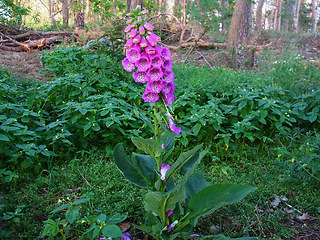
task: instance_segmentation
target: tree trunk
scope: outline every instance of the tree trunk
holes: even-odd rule
[[[318,13],[318,8],[317,4],[318,6],[317,2],[319,1],[316,0],[312,0],[312,30],[313,32],[317,32],[317,28],[318,16],[317,11]]]
[[[281,29],[281,22],[282,6],[282,0],[277,0],[276,11],[275,9],[274,25],[274,29],[280,31]]]
[[[116,20],[117,16],[117,0],[113,0],[113,7],[114,17]]]
[[[301,0],[296,0],[296,4],[294,18],[294,29],[297,34],[299,30],[299,20],[300,14]]]
[[[138,5],[139,6],[140,6],[141,11],[143,8],[143,0],[127,0],[127,12],[129,13],[132,9],[136,9]]]
[[[261,34],[262,24],[262,10],[264,3],[265,0],[259,0],[256,12],[256,33],[258,38]]]
[[[234,47],[235,47],[240,43],[244,41],[248,36],[248,28],[250,17],[248,14],[249,10],[251,10],[251,2],[248,0],[237,0],[235,6],[234,12],[232,17],[228,38],[228,43]]]
[[[175,1],[173,0],[167,0],[166,3],[166,14],[168,14],[167,16],[167,20],[170,21],[172,21],[172,17],[174,14],[174,9]]]
[[[62,11],[63,23],[67,28],[69,24],[69,4],[68,0],[63,0],[62,3]]]
[[[295,10],[295,0],[286,0],[284,9],[285,7],[286,16],[284,17],[283,24],[283,30],[285,33],[289,33],[287,32],[292,31],[292,28],[293,18]]]

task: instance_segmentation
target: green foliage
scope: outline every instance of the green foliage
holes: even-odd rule
[[[21,6],[20,2],[15,3],[13,0],[1,0],[0,3],[0,23],[4,24],[17,25],[18,25],[22,23],[22,17],[23,15],[27,15],[30,11],[30,9]]]

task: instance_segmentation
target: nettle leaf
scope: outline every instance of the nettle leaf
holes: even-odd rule
[[[74,208],[76,209],[72,209],[66,213],[66,220],[70,223],[72,223],[80,216],[79,212],[79,208]]]
[[[10,141],[10,140],[6,135],[2,134],[0,134],[0,141]]]
[[[198,122],[195,126],[194,125],[192,129],[194,134],[196,136],[197,136],[201,128],[201,124],[199,123]]]
[[[119,169],[127,179],[136,185],[142,187],[146,188],[150,188],[154,187],[155,179],[157,179],[157,166],[155,160],[149,156],[145,155],[135,154],[133,158],[130,158],[126,153],[123,147],[123,143],[116,144],[113,154],[115,163]]]
[[[122,237],[123,235],[122,231],[120,229],[117,225],[107,225],[102,228],[102,234],[107,237],[109,238],[113,238]]]
[[[154,139],[144,139],[140,137],[132,137],[131,139],[134,144],[138,149],[143,151],[147,154],[151,155],[151,156],[156,158],[160,157],[162,150],[161,144],[159,143]]]
[[[191,212],[190,219],[191,219],[191,223],[194,227],[196,225],[198,218],[212,213],[216,210],[225,205],[233,204],[241,200],[247,196],[251,192],[257,188],[246,185],[235,184],[229,183],[220,183],[218,184],[214,184],[207,187],[203,189],[191,197],[186,210],[187,211]]]

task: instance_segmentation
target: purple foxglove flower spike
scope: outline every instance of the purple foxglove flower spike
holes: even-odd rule
[[[128,58],[124,58],[122,61],[123,68],[127,71],[130,72],[132,72],[135,68],[134,64],[129,61]]]
[[[136,36],[137,34],[137,30],[138,29],[134,28],[130,31],[129,36],[129,38],[132,38]]]
[[[150,92],[146,92],[148,93],[143,94],[142,97],[145,102],[153,103],[159,100],[159,95],[155,93]]]
[[[146,22],[144,25],[145,29],[149,30],[147,31],[152,31],[154,29],[153,25],[149,24],[151,23]]]
[[[177,225],[178,221],[179,220],[175,220],[170,226],[169,224],[168,231],[169,232],[171,232],[172,228],[173,228]]]
[[[169,210],[166,212],[167,216],[168,216],[172,215],[173,211],[174,210]]]
[[[141,49],[140,45],[137,45],[135,46],[128,51],[126,52],[126,56],[130,62],[135,63],[140,59],[141,55],[140,56]]]
[[[141,48],[146,48],[148,45],[148,43],[146,39],[145,38],[141,38],[140,45]]]
[[[127,232],[123,234],[123,237],[121,237],[121,240],[131,240],[132,238],[131,234]]]
[[[175,89],[175,84],[176,83],[172,82],[167,84],[163,87],[162,91],[164,94],[168,95],[172,94],[171,95],[174,93]]]
[[[154,54],[155,52],[155,50],[152,46],[148,45],[145,49],[145,50],[147,53],[148,54]]]
[[[140,43],[141,39],[141,36],[140,35],[136,35],[133,39],[133,43],[136,44]]]
[[[151,82],[152,81],[158,81],[163,75],[163,73],[161,69],[156,67],[151,67],[153,68],[149,69],[148,74]]]
[[[140,26],[139,29],[139,34],[141,35],[145,34],[145,28],[142,26]]]
[[[146,38],[146,39],[151,46],[154,47],[157,45],[157,41],[151,36],[149,34]]]
[[[166,172],[172,167],[168,164],[162,163],[160,171],[161,177],[161,181],[162,179],[165,183],[166,181],[166,177],[165,179]]]
[[[164,85],[161,81],[155,81],[153,82],[149,81],[146,86],[146,90],[147,92],[158,93],[156,94],[160,93]]]
[[[134,72],[133,75],[132,75],[135,81],[136,82],[143,83],[148,82],[149,79],[147,73],[145,72],[141,72],[137,71],[139,72]]]
[[[161,55],[164,59],[169,60],[171,60],[171,54],[170,50],[166,47],[163,47],[161,50]]]
[[[142,22],[142,18],[140,17],[138,17],[137,22]]]
[[[130,38],[124,46],[125,49],[130,50],[133,46],[134,48],[133,38],[131,38],[131,40]]]
[[[169,117],[169,126],[170,130],[178,135],[179,135],[180,131],[181,133],[181,128],[177,127],[176,126],[173,120],[173,118],[169,112],[167,112],[166,115],[167,116]]]

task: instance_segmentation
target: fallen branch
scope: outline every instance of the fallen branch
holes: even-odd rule
[[[77,169],[83,179],[85,180],[86,184],[92,188],[97,189],[92,186],[90,184],[87,180],[82,174],[79,169]]]
[[[63,31],[51,31],[47,32],[37,31],[29,31],[25,33],[23,33],[12,37],[16,40],[22,39],[27,37],[35,35],[40,37],[43,36],[57,35],[61,36],[60,35],[64,36],[65,35],[71,35],[75,34],[73,32]]]

